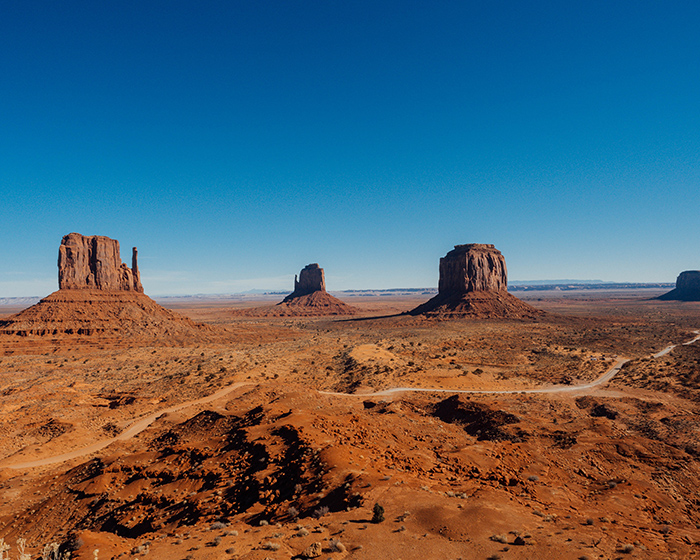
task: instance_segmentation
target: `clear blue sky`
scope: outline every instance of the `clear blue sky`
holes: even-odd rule
[[[61,236],[73,231],[117,238],[127,263],[132,245],[138,246],[143,280],[147,294],[228,293],[256,288],[291,290],[293,275],[311,261],[322,264],[330,290],[437,286],[439,258],[460,242],[494,243],[505,255],[511,280],[570,278],[616,281],[674,281],[679,271],[700,268],[700,2],[690,1],[352,1],[124,1],[115,2],[32,0],[2,3],[0,10],[0,296],[45,295],[57,288],[56,260]]]

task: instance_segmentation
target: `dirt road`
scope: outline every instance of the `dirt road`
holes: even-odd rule
[[[238,382],[228,386],[206,397],[182,403],[154,412],[135,421],[126,429],[118,435],[63,454],[31,461],[7,465],[0,463],[0,468],[23,469],[46,466],[71,460],[83,456],[88,455],[105,448],[115,442],[129,439],[145,430],[160,416],[197,405],[212,402],[222,397],[240,387],[251,383]]]

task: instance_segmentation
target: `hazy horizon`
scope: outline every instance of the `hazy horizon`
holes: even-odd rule
[[[291,293],[294,275],[291,275],[289,286],[281,286],[265,288],[259,288],[255,287],[233,291],[221,291],[199,292],[191,291],[161,292],[154,292],[148,289],[148,284],[144,286],[146,294],[155,298],[172,297],[194,297],[256,295],[273,294],[282,294]],[[508,280],[509,287],[522,286],[559,285],[574,284],[591,285],[600,284],[604,285],[617,284],[646,284],[650,285],[659,284],[675,284],[675,279],[671,281],[644,282],[628,281],[615,282],[591,279],[558,279],[536,280],[516,280]],[[328,287],[328,291],[337,293],[357,291],[361,292],[401,290],[437,290],[437,278],[435,284],[430,286],[389,286],[348,287],[342,288]],[[20,295],[14,295],[0,294],[0,299],[23,299],[42,298],[58,289],[57,282],[54,288],[41,293],[27,293]]]

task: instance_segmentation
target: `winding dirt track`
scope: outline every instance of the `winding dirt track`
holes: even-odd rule
[[[0,464],[0,468],[19,469],[26,469],[47,466],[64,462],[87,455],[103,449],[116,442],[129,439],[147,429],[156,419],[165,414],[178,411],[200,404],[212,402],[241,387],[254,384],[249,382],[236,382],[206,397],[186,402],[154,412],[135,421],[125,430],[118,435],[66,453],[31,461],[11,464]],[[453,393],[488,394],[549,393],[562,393],[586,391],[604,384],[611,380],[630,359],[619,358],[613,366],[597,379],[589,383],[577,385],[559,385],[530,389],[504,390],[461,390],[437,388],[426,388],[404,387],[392,388],[372,393],[353,394],[319,391],[319,394],[361,398],[386,396],[404,392],[430,392]],[[659,358],[671,352],[677,345],[673,344],[650,356],[654,358]],[[696,330],[697,337],[681,344],[686,346],[700,340],[700,330]]]
[[[222,397],[240,387],[251,383],[238,382],[228,386],[206,397],[186,402],[154,412],[135,421],[125,430],[118,435],[66,453],[32,461],[7,465],[0,464],[0,468],[23,469],[45,466],[66,461],[96,452],[115,442],[129,439],[148,428],[156,419],[164,414],[175,412],[199,404],[209,403]]]

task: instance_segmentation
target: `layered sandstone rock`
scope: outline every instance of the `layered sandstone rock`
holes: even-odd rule
[[[178,337],[205,337],[213,334],[211,328],[197,323],[173,311],[164,308],[143,293],[132,291],[111,291],[95,289],[61,289],[47,296],[34,305],[17,314],[0,321],[0,334],[23,336],[39,336],[54,337],[63,335],[168,338],[175,344]]]
[[[326,290],[324,271],[317,263],[312,263],[302,269],[298,277],[295,274],[294,287],[294,291],[283,300],[288,301],[298,297],[311,294],[318,291],[325,292]]]
[[[103,236],[86,236],[76,233],[71,233],[63,237],[59,250],[58,265],[59,289],[95,289],[109,291],[128,291],[143,292],[138,269],[136,247],[132,249],[132,268],[121,262],[119,241]]]
[[[507,271],[504,256],[491,244],[466,244],[457,246],[440,259],[438,295],[410,312],[413,315],[437,315],[460,316],[480,318],[526,318],[539,316],[541,312],[511,295],[507,290]]]
[[[658,299],[665,300],[692,301],[700,301],[700,271],[683,271],[677,278],[675,289],[659,297]]]
[[[491,244],[466,244],[457,246],[440,259],[440,265],[439,294],[447,295],[462,294],[479,291],[507,291],[507,272],[504,256]]]

